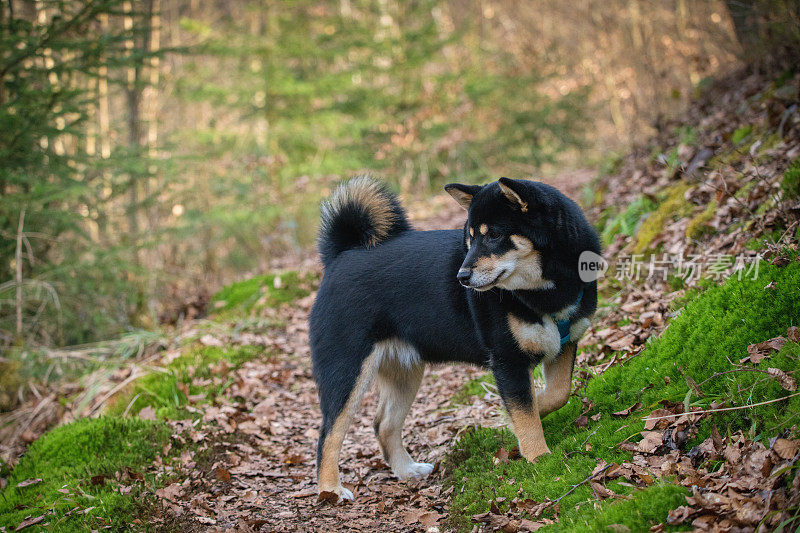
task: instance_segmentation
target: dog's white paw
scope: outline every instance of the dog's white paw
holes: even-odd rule
[[[340,485],[334,488],[319,490],[319,497],[320,501],[326,500],[330,503],[340,503],[344,500],[354,501],[354,496],[352,491]],[[334,500],[334,495],[337,498]]]
[[[428,463],[409,462],[409,463],[393,470],[393,472],[398,478],[402,480],[414,477],[423,477],[428,475],[434,470],[434,464]]]

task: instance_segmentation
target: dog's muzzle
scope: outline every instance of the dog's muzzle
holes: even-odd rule
[[[472,270],[467,268],[461,268],[458,272],[456,277],[460,284],[466,287],[469,287],[469,281],[472,275]]]

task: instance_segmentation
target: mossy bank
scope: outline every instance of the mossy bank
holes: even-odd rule
[[[450,457],[450,479],[454,489],[450,524],[461,530],[471,530],[470,516],[487,511],[492,500],[520,497],[539,501],[561,499],[559,522],[547,528],[553,530],[605,531],[609,524],[622,524],[635,532],[666,521],[667,512],[682,504],[685,489],[662,481],[633,494],[634,500],[598,503],[587,484],[568,491],[588,477],[600,460],[619,463],[631,459],[631,454],[617,445],[624,440],[636,440],[645,425],[641,418],[665,399],[704,408],[722,403],[727,406],[744,406],[788,395],[778,382],[761,372],[729,372],[747,353],[748,345],[776,337],[800,321],[800,265],[795,261],[782,268],[762,264],[757,280],[730,278],[724,285],[707,288],[681,310],[661,337],[650,343],[641,354],[590,380],[582,392],[593,404],[586,427],[577,427],[574,422],[582,413],[582,401],[574,395],[568,405],[544,419],[545,434],[552,453],[533,464],[523,461],[511,461],[495,465],[492,456],[502,447],[509,448],[517,444],[511,431],[481,428],[466,433],[454,447]],[[753,439],[767,439],[800,422],[800,396],[786,400],[726,413],[717,413],[703,421],[693,444],[707,437],[714,424],[724,432],[743,431]],[[753,366],[757,369],[778,368],[789,372],[797,369],[800,356],[800,345],[788,341],[779,352]],[[634,488],[616,480],[607,486],[619,494],[630,494]],[[610,415],[641,402],[641,409],[624,418]],[[701,396],[687,383],[700,383]],[[591,416],[600,414],[596,422]]]

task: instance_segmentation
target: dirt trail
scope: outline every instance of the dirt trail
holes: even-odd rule
[[[451,405],[452,396],[469,380],[483,371],[464,365],[429,367],[406,423],[404,440],[415,460],[438,464],[435,472],[425,479],[402,482],[395,479],[381,456],[371,425],[377,405],[374,391],[369,393],[346,437],[340,463],[343,483],[355,493],[355,501],[336,506],[317,502],[314,454],[321,416],[310,366],[307,317],[313,302],[313,295],[279,311],[286,324],[286,331],[255,337],[231,337],[230,342],[266,344],[276,355],[247,363],[236,372],[236,380],[216,407],[207,409],[199,426],[190,429],[183,423],[175,424],[197,442],[210,442],[210,459],[198,467],[194,456],[185,452],[180,481],[159,491],[164,502],[184,525],[200,529],[251,531],[394,531],[427,530],[438,525],[446,517],[449,495],[443,488],[440,463],[459,431],[472,425],[497,426],[506,424],[499,397],[491,392],[474,399],[472,405]],[[424,229],[460,227],[465,214],[447,195],[440,195],[427,202],[409,206],[415,227]],[[553,183],[574,198],[592,175],[588,172],[569,174]]]

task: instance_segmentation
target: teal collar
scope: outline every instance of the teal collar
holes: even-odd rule
[[[557,325],[560,337],[561,346],[563,346],[570,341],[570,330],[571,322],[570,318],[557,321]],[[582,286],[577,299],[576,306],[581,302],[583,295],[584,290]]]

